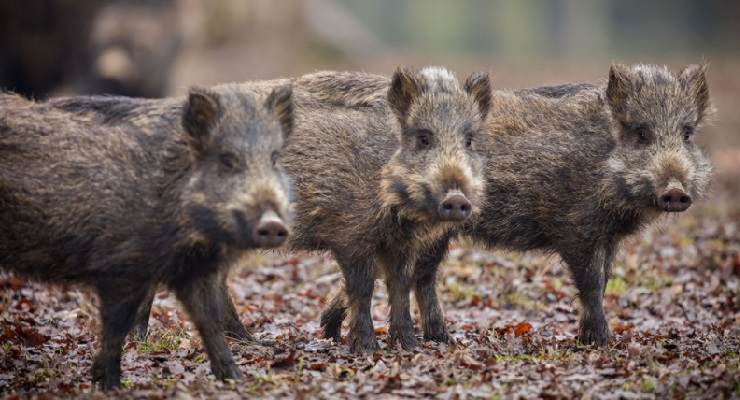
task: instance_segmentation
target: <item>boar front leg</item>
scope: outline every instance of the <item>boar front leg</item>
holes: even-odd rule
[[[411,266],[407,265],[406,257],[398,257],[396,262],[384,263],[385,279],[389,298],[390,308],[390,313],[389,344],[393,345],[398,341],[404,350],[412,350],[417,346],[413,323],[410,313],[410,303],[409,298],[412,285],[412,279]]]
[[[449,343],[451,339],[446,328],[443,312],[437,295],[436,286],[436,279],[439,266],[447,252],[449,242],[449,238],[445,238],[440,240],[432,246],[418,258],[414,268],[414,274],[415,296],[419,310],[424,339],[441,343]]]
[[[224,305],[219,296],[213,296],[214,289],[220,286],[220,275],[215,272],[206,276],[193,279],[176,288],[177,297],[182,302],[200,334],[209,357],[212,372],[219,379],[241,379],[242,375],[233,359],[232,354],[227,344],[223,325],[219,319],[226,312]]]
[[[92,371],[93,382],[99,382],[104,390],[109,390],[120,386],[121,372],[121,357],[123,342],[133,325],[137,311],[149,292],[149,285],[139,285],[139,289],[133,288],[129,285],[118,282],[98,282],[96,289],[100,299],[101,333],[102,337],[100,349],[93,362]]]
[[[334,253],[344,275],[347,304],[350,311],[350,322],[348,339],[351,352],[358,354],[377,351],[379,347],[374,332],[371,311],[372,298],[374,287],[374,277],[375,259],[371,256],[354,255],[350,258]]]
[[[579,298],[582,306],[582,313],[579,325],[578,341],[583,344],[595,344],[600,347],[606,344],[610,336],[608,324],[603,309],[603,297],[614,254],[614,245],[596,245],[591,252],[585,251],[563,256],[569,266],[579,294]]]

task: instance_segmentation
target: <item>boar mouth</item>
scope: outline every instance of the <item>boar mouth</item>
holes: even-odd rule
[[[196,205],[188,208],[187,212],[188,212],[192,226],[194,229],[204,235],[208,241],[216,243],[220,242],[228,244],[234,244],[235,240],[234,235],[223,228],[219,222],[219,221],[215,211],[209,208],[201,205]]]

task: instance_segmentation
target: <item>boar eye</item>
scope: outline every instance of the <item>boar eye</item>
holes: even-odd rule
[[[432,132],[426,129],[419,129],[416,133],[417,144],[418,148],[423,149],[427,149],[429,146],[430,148]]]
[[[474,129],[469,125],[471,124],[467,124],[463,129],[464,140],[465,146],[468,149],[472,148],[473,141],[475,134],[475,133]]]
[[[467,128],[464,131],[464,133],[465,147],[469,149],[472,147],[474,134],[472,130],[473,129]]]
[[[238,158],[232,153],[223,153],[219,155],[219,160],[221,164],[221,165],[227,169],[231,170],[236,168],[238,164]]]
[[[645,144],[649,142],[650,131],[648,127],[644,125],[635,125],[632,129],[641,144]]]
[[[695,132],[695,128],[693,126],[689,125],[684,125],[682,129],[683,136],[683,140],[686,142],[690,141],[691,138]]]
[[[276,166],[277,163],[279,158],[279,152],[277,151],[273,151],[271,155],[271,161],[273,166]]]

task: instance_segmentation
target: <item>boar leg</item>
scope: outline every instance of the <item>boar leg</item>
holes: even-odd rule
[[[609,338],[609,329],[603,309],[603,297],[607,281],[607,275],[612,263],[614,254],[613,246],[597,245],[591,253],[579,253],[563,257],[569,266],[579,294],[579,298],[582,306],[582,314],[580,318],[578,340],[580,344],[595,344],[599,346],[605,345]]]
[[[228,288],[226,281],[228,274],[224,273],[219,285],[213,287],[209,296],[217,296],[221,304],[220,309],[225,311],[221,317],[221,321],[224,325],[225,333],[227,337],[243,341],[247,341],[251,342],[256,340],[241,322],[235,307],[229,295]],[[156,294],[156,289],[150,292],[136,314],[136,321],[132,333],[135,340],[142,341],[146,339],[148,332],[148,322],[151,311],[152,304]]]
[[[342,323],[346,317],[347,305],[345,290],[344,286],[342,286],[341,291],[332,300],[327,308],[321,314],[320,324],[323,329],[324,338],[331,339],[338,343],[341,342],[341,327]]]
[[[100,382],[104,391],[120,386],[121,372],[121,357],[123,342],[133,325],[136,313],[147,294],[149,285],[140,285],[141,289],[132,289],[130,285],[121,285],[120,282],[110,283],[98,282],[97,289],[100,300],[101,330],[102,340],[101,347],[93,362],[92,371],[93,382]]]
[[[404,350],[413,350],[416,346],[416,338],[414,332],[414,328],[410,313],[410,303],[409,299],[412,283],[412,278],[410,266],[406,265],[407,261],[405,257],[399,257],[400,262],[390,263],[384,263],[385,269],[385,277],[389,299],[390,307],[390,316],[389,343],[392,347],[398,341]]]
[[[219,379],[241,379],[242,375],[234,361],[230,350],[227,345],[223,327],[218,318],[226,312],[221,301],[217,296],[213,296],[213,289],[219,286],[219,274],[213,273],[206,276],[190,280],[176,288],[177,297],[182,302],[200,334],[209,357],[212,372]]]
[[[448,238],[444,238],[433,245],[417,259],[414,270],[415,296],[419,310],[424,339],[441,343],[449,343],[451,339],[447,331],[443,314],[437,294],[436,287],[436,277],[439,266],[447,252],[449,240]]]
[[[153,286],[136,312],[134,325],[132,331],[132,338],[138,341],[142,341],[146,340],[148,333],[148,323],[151,310],[156,293],[156,286]]]
[[[211,296],[214,296],[220,302],[220,308],[223,312],[220,316],[225,332],[226,336],[233,339],[249,342],[255,342],[255,339],[241,321],[235,306],[231,298],[227,283],[228,271],[221,271],[219,275],[218,284],[213,290]]]
[[[339,263],[345,279],[345,291],[350,312],[350,328],[348,338],[351,353],[376,352],[379,348],[374,332],[371,311],[372,298],[374,287],[374,270],[375,262],[374,257],[360,256],[346,257],[339,256],[335,257]]]

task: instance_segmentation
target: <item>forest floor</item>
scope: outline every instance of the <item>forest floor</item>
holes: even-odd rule
[[[610,344],[602,349],[575,345],[578,309],[575,290],[564,267],[557,257],[531,253],[492,252],[455,244],[441,270],[439,288],[454,345],[422,343],[414,353],[387,347],[387,306],[384,286],[376,283],[373,313],[381,351],[367,356],[350,356],[346,343],[337,344],[320,338],[319,313],[339,286],[341,277],[332,258],[321,254],[284,255],[258,254],[246,258],[230,280],[232,292],[243,322],[252,328],[258,338],[275,341],[274,347],[232,342],[231,347],[246,378],[243,382],[224,383],[213,380],[200,339],[171,294],[160,292],[154,306],[148,341],[127,341],[123,358],[123,388],[116,394],[122,397],[284,397],[331,398],[356,396],[470,398],[725,398],[740,397],[740,205],[728,194],[718,193],[683,215],[674,215],[624,243],[606,292],[605,308],[613,334]],[[84,288],[27,283],[9,275],[0,275],[0,395],[9,397],[33,395],[75,397],[106,397],[90,384],[91,359],[99,343],[96,299]]]

